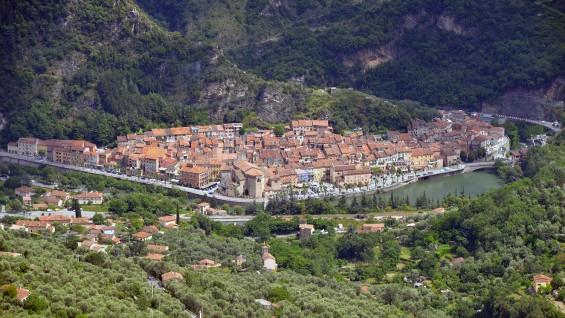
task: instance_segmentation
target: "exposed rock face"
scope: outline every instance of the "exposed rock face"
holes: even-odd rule
[[[401,25],[396,31],[392,40],[377,48],[372,49],[370,48],[362,49],[348,56],[344,56],[342,59],[343,66],[352,67],[358,63],[362,63],[364,71],[378,66],[384,63],[397,59],[405,52],[399,44],[402,37],[407,30],[417,30],[424,32],[434,27],[442,30],[455,33],[459,35],[467,35],[475,32],[475,30],[466,28],[459,24],[453,16],[443,13],[438,16],[428,14],[424,9],[415,14],[405,16]]]
[[[306,93],[304,90],[295,92],[285,91],[284,87],[280,85],[269,85],[261,89],[257,97],[256,110],[259,116],[269,122],[285,122],[290,120],[293,113],[297,113],[297,110],[305,106],[306,102]]]
[[[436,25],[439,29],[446,31],[452,32],[461,35],[466,35],[470,33],[472,31],[466,29],[455,21],[455,17],[446,14],[442,14],[438,17]]]
[[[343,60],[343,64],[348,67],[353,67],[357,62],[361,62],[364,70],[376,67],[384,63],[394,60],[398,56],[397,47],[393,43],[389,43],[376,49],[362,49],[355,53],[351,56],[346,56]]]
[[[258,87],[254,84],[250,84],[232,79],[228,79],[221,82],[216,82],[207,84],[200,94],[199,104],[210,110],[210,116],[212,120],[221,121],[226,113],[234,110],[249,111],[254,111],[264,120],[270,122],[284,122],[290,120],[292,114],[305,107],[307,93],[303,86],[298,84],[293,85],[274,82],[269,82],[263,83]]]
[[[500,98],[500,102],[491,104],[483,103],[482,108],[482,112],[493,113],[498,113],[504,115],[509,115],[524,118],[539,120],[545,120],[552,121],[558,119],[558,113],[565,111],[565,107],[564,103],[565,97],[565,78],[559,77],[545,87],[529,89],[523,88],[512,89],[505,92]]]

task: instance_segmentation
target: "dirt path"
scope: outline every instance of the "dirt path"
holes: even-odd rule
[[[553,297],[549,297],[548,295],[548,298],[561,312],[565,313],[565,305],[564,303],[560,301],[556,301]]]

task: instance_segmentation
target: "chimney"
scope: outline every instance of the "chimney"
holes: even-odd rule
[[[261,254],[262,256],[266,254],[267,252],[268,254],[269,246],[265,244],[263,244],[261,248]]]

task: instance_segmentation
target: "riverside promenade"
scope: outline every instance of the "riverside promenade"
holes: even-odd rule
[[[266,206],[269,198],[256,198],[256,199],[232,197],[226,196],[216,193],[210,194],[205,191],[173,184],[171,182],[151,179],[145,179],[138,177],[103,171],[95,169],[51,162],[39,157],[27,156],[9,153],[0,149],[0,161],[22,165],[38,167],[44,165],[53,167],[59,169],[76,171],[121,179],[148,185],[159,186],[171,189],[175,188],[188,193],[188,197],[195,198],[212,197],[217,200],[220,204],[227,203],[231,205],[237,205],[246,206],[255,202]],[[475,171],[482,169],[488,169],[494,167],[494,161],[489,161],[485,162],[478,162],[446,168],[431,169],[424,172],[418,172],[412,173],[395,180],[391,177],[387,180],[383,179],[379,186],[376,182],[373,188],[361,189],[357,192],[337,191],[326,194],[323,196],[356,195],[378,191],[384,192],[396,189],[422,179],[426,179],[438,176],[450,175]]]

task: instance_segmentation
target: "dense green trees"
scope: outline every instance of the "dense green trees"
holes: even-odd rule
[[[10,295],[0,295],[3,315],[10,316],[102,317],[113,317],[117,311],[123,317],[141,317],[145,316],[166,317],[188,317],[184,307],[179,301],[168,294],[158,290],[153,294],[150,287],[146,282],[146,273],[128,259],[111,257],[96,253],[81,255],[79,250],[76,255],[61,244],[62,239],[54,238],[30,239],[19,238],[0,230],[0,242],[4,242],[3,250],[22,252],[25,256],[16,258],[0,256],[0,285],[16,285],[29,289],[32,293],[22,306],[17,301],[9,300]]]
[[[478,108],[483,101],[494,100],[503,90],[517,86],[530,87],[546,83],[564,71],[560,61],[564,48],[560,45],[564,40],[564,33],[557,31],[565,27],[559,11],[552,8],[553,2],[542,6],[526,1],[500,1],[495,5],[490,1],[474,1],[472,5],[458,1],[447,2],[409,0],[405,1],[364,3],[321,2],[315,10],[319,13],[309,21],[313,24],[324,24],[324,29],[309,28],[303,23],[298,23],[287,28],[278,41],[267,41],[233,49],[230,56],[239,64],[267,78],[285,80],[303,76],[307,84],[322,86],[356,87],[387,98],[416,100],[428,105],[455,105],[462,107]],[[368,55],[382,56],[384,50],[389,60],[374,67],[370,66],[374,59]],[[279,13],[283,19],[298,20],[290,9]]]
[[[372,132],[381,132],[386,128],[403,129],[411,117],[427,118],[435,112],[418,104],[477,107],[484,101],[492,101],[508,88],[541,86],[563,72],[562,58],[563,22],[551,3],[540,5],[527,1],[476,1],[471,5],[454,2],[411,0],[388,2],[356,2],[301,0],[276,6],[267,1],[176,0],[158,2],[139,0],[134,5],[122,2],[113,5],[106,1],[87,1],[80,4],[67,0],[27,1],[8,0],[1,4],[0,56],[1,110],[8,122],[1,143],[30,135],[42,138],[84,138],[101,145],[113,144],[116,135],[162,126],[204,124],[212,120],[241,121],[254,110],[266,81],[239,71],[221,52],[240,66],[270,80],[303,79],[308,86],[354,88],[391,99],[407,101],[391,103],[348,91],[327,99],[303,90],[293,95],[295,107],[289,117],[328,117],[337,129],[360,127]],[[248,94],[243,98],[207,97],[207,84],[228,80],[233,83],[244,85]],[[287,90],[293,85],[267,82]],[[146,11],[141,15],[134,6],[139,5]],[[70,21],[64,24],[51,21]]]

